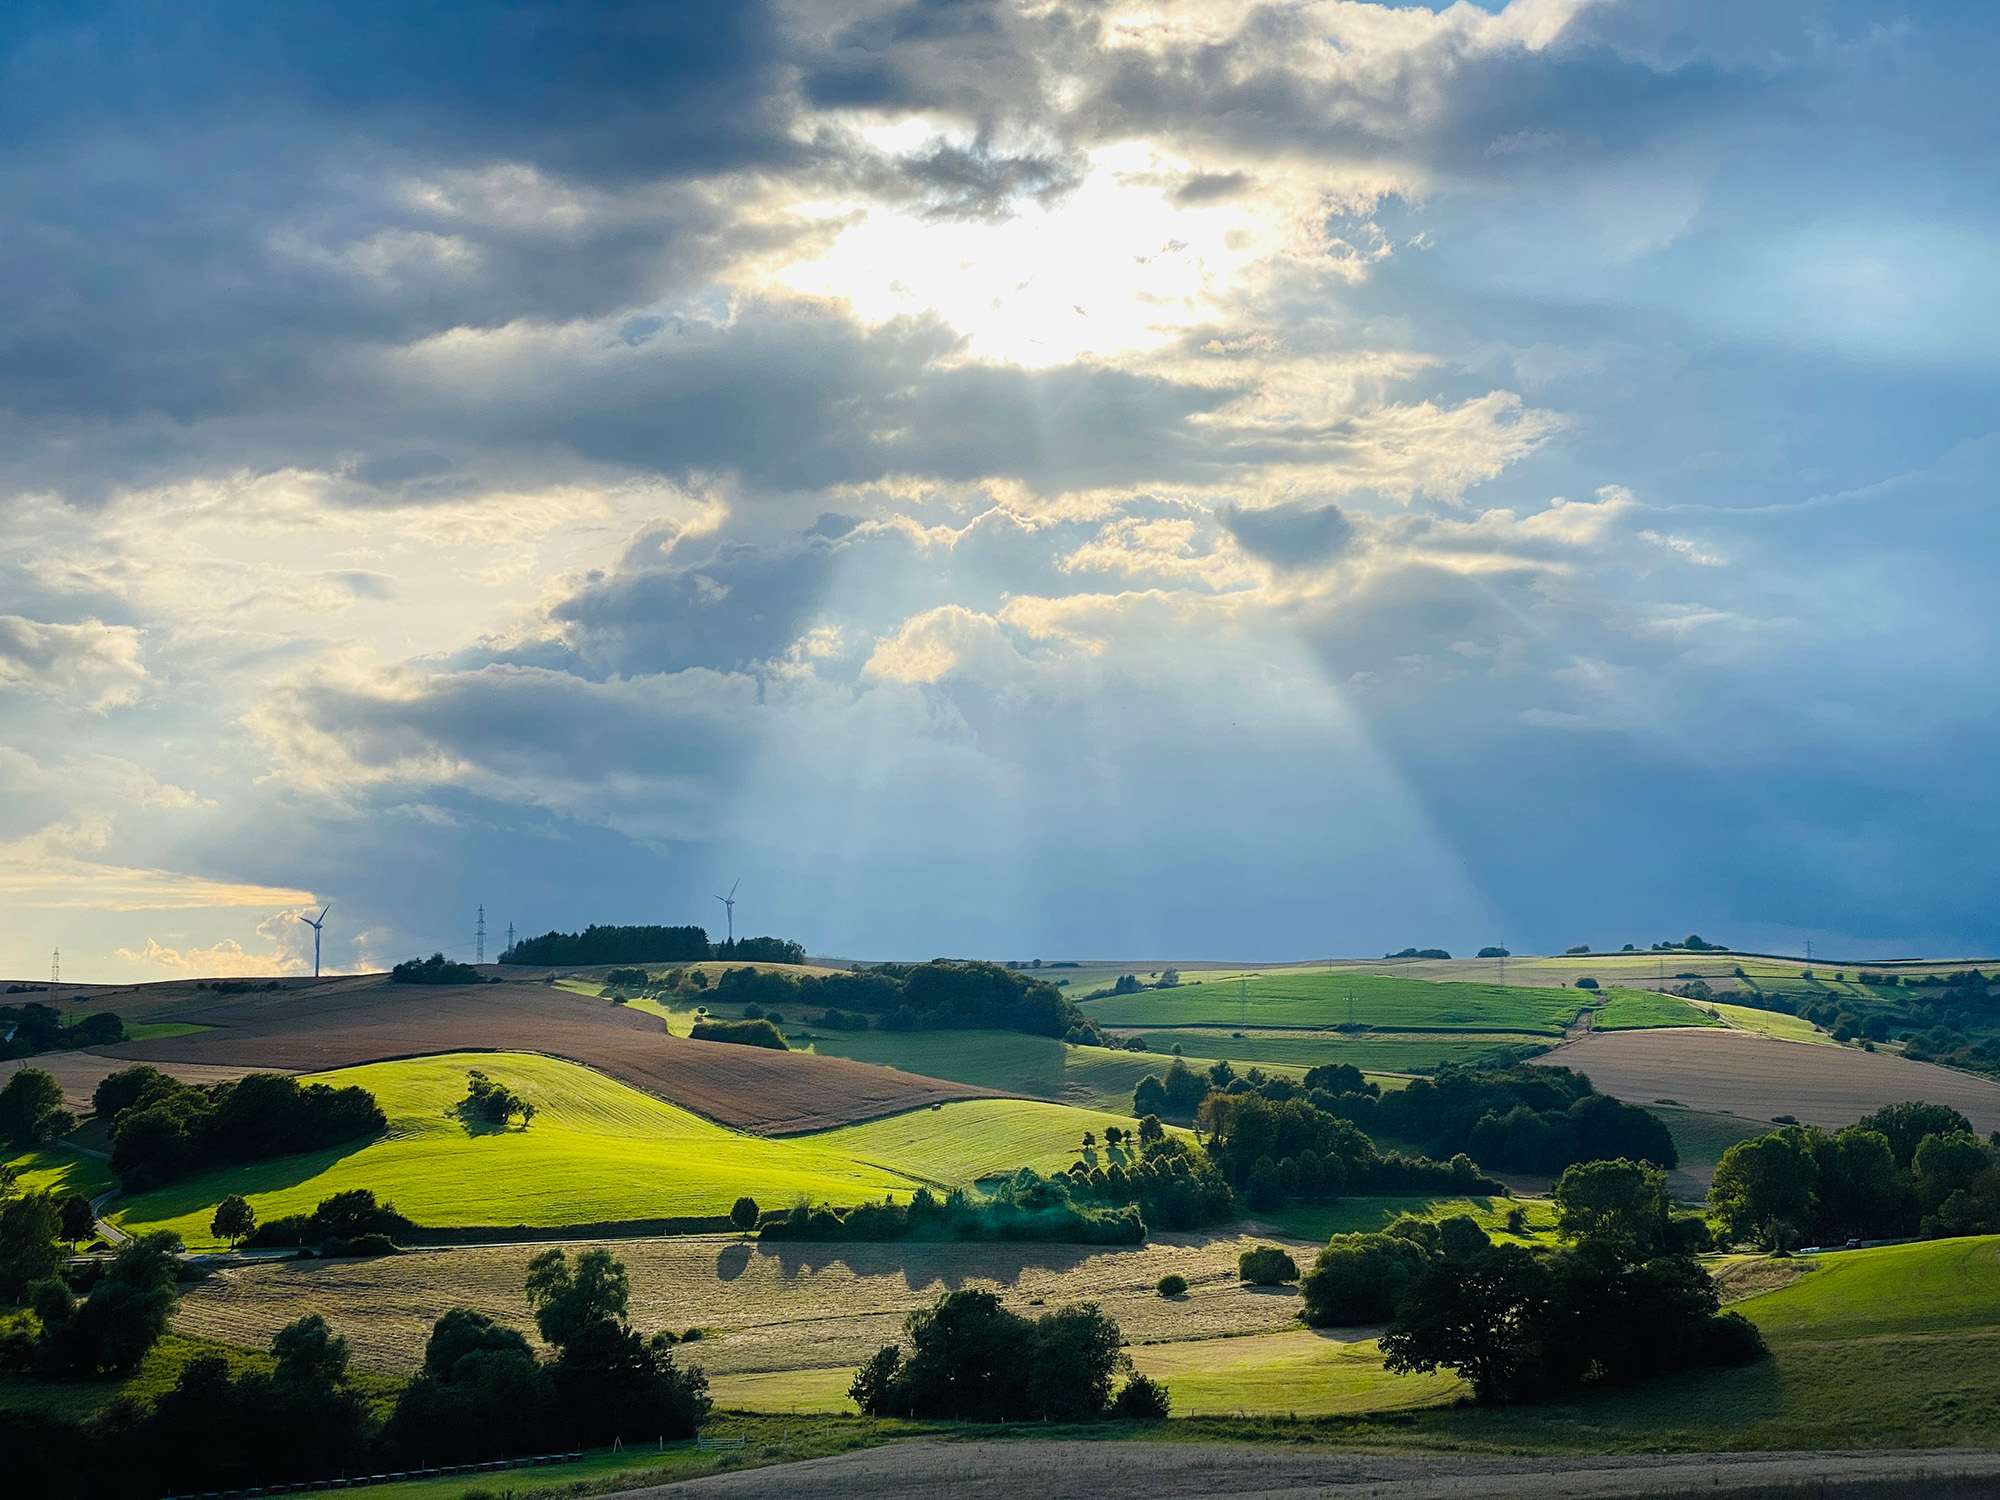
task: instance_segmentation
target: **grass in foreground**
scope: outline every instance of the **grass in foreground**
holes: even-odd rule
[[[371,1142],[219,1170],[121,1201],[115,1218],[130,1231],[172,1228],[192,1246],[213,1245],[207,1227],[214,1205],[231,1192],[244,1193],[262,1220],[307,1210],[332,1192],[367,1186],[420,1224],[538,1226],[720,1214],[743,1192],[775,1206],[806,1198],[844,1203],[962,1180],[928,1140],[953,1139],[959,1154],[997,1172],[1034,1161],[1066,1166],[1083,1132],[1118,1120],[1053,1104],[1024,1108],[1012,1101],[967,1101],[921,1112],[920,1126],[878,1122],[800,1137],[770,1139],[731,1131],[576,1064],[528,1054],[467,1054],[368,1065],[315,1076],[333,1085],[359,1084],[373,1091],[391,1120],[388,1133]],[[467,1071],[476,1066],[536,1103],[539,1113],[527,1130],[470,1130],[448,1111],[464,1094]]]

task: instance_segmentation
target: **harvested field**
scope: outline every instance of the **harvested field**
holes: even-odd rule
[[[65,1051],[0,1062],[0,1087],[22,1067],[34,1067],[52,1075],[63,1088],[68,1108],[80,1114],[89,1114],[91,1097],[99,1083],[112,1073],[132,1065],[134,1058],[93,1051]],[[178,1062],[157,1062],[159,1069],[186,1083],[199,1084],[229,1081],[261,1069],[253,1066]]]
[[[2000,1479],[2000,1455],[1978,1452],[1698,1454],[1553,1459],[1391,1456],[1291,1449],[1269,1445],[1168,1442],[946,1442],[931,1438],[794,1463],[693,1479],[672,1486],[628,1491],[631,1500],[712,1497],[716,1500],[787,1500],[804,1493],[832,1500],[890,1500],[949,1495],[958,1500],[1011,1500],[1023,1494],[1054,1500],[1147,1500],[1159,1496],[1350,1496],[1397,1500],[1637,1500],[1692,1495],[1763,1500],[1794,1494],[1801,1500],[1929,1495],[1970,1498]]]
[[[1236,1257],[1257,1241],[1236,1236],[1166,1235],[1134,1248],[1045,1245],[904,1245],[758,1244],[727,1235],[607,1242],[631,1275],[633,1322],[642,1329],[702,1327],[698,1361],[715,1374],[853,1367],[900,1335],[903,1318],[948,1291],[973,1284],[992,1287],[1018,1312],[1096,1300],[1135,1344],[1296,1329],[1297,1296],[1290,1290],[1244,1288],[1236,1278]],[[309,1312],[321,1312],[351,1343],[360,1366],[398,1374],[417,1368],[433,1321],[454,1305],[480,1309],[534,1336],[522,1288],[526,1264],[546,1244],[426,1250],[366,1261],[274,1262],[227,1270],[185,1290],[177,1332],[260,1348],[280,1326]],[[1182,1299],[1161,1299],[1153,1285],[1170,1270],[1186,1277],[1191,1287]]]
[[[393,986],[376,977],[347,983],[223,998],[204,1008],[179,1010],[174,1019],[214,1029],[101,1050],[115,1065],[136,1061],[316,1072],[386,1059],[465,1051],[534,1051],[588,1065],[649,1093],[730,1126],[767,1135],[797,1134],[890,1115],[944,1100],[996,1096],[999,1091],[839,1059],[671,1037],[656,1017],[531,981],[448,987]]]
[[[1679,1028],[1671,1030],[1591,1033],[1534,1060],[1539,1064],[1568,1066],[1587,1074],[1599,1090],[1634,1103],[1670,1098],[1693,1110],[1730,1113],[1759,1123],[1787,1113],[1806,1123],[1837,1129],[1886,1104],[1915,1099],[1959,1108],[1982,1136],[2000,1126],[2000,1083],[1879,1052],[1781,1041],[1734,1030]]]

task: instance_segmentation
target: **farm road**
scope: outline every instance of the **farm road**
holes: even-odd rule
[[[1291,1499],[1311,1495],[1376,1500],[1633,1500],[1695,1492],[1721,1499],[1754,1486],[1808,1482],[1857,1483],[1874,1480],[2000,1475],[2000,1454],[1969,1450],[1620,1456],[1540,1459],[1386,1456],[1226,1444],[1030,1441],[1007,1442],[903,1442],[811,1461],[717,1475],[625,1493],[624,1500],[780,1500],[806,1493],[827,1500],[893,1500],[948,1495],[954,1500],[1148,1500],[1157,1496],[1228,1496],[1238,1500]]]

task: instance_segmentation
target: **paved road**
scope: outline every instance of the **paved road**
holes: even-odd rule
[[[965,1500],[1151,1500],[1155,1497],[1227,1497],[1237,1500],[1302,1500],[1306,1495],[1377,1500],[1630,1500],[1695,1491],[1720,1499],[1756,1485],[1991,1475],[2000,1488],[2000,1453],[1970,1450],[1626,1456],[1548,1459],[1376,1456],[1342,1451],[1304,1452],[1284,1447],[1193,1443],[1037,1441],[947,1443],[924,1440],[900,1443],[801,1463],[771,1466],[627,1492],[625,1500],[789,1500],[804,1494],[819,1500],[898,1500],[937,1496]]]

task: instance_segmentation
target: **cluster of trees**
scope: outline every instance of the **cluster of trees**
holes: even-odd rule
[[[391,983],[430,985],[462,985],[483,984],[489,981],[477,967],[448,960],[441,951],[424,960],[412,959],[397,964],[390,970]]]
[[[1410,947],[1395,953],[1385,953],[1384,960],[1409,959],[1450,960],[1452,954],[1440,948],[1429,948],[1421,949]]]
[[[1115,1150],[1121,1143],[1137,1149],[1122,1162],[1114,1159],[1107,1165],[1092,1165],[1080,1160],[1066,1173],[1073,1190],[1098,1202],[1131,1205],[1149,1229],[1184,1231],[1226,1221],[1236,1213],[1234,1190],[1213,1159],[1178,1137],[1169,1135],[1156,1115],[1143,1117],[1134,1136],[1124,1137],[1116,1126],[1106,1130],[1107,1146]]]
[[[842,1013],[843,1025],[865,1016],[883,1030],[954,1029],[1008,1029],[1090,1045],[1124,1045],[1106,1036],[1054,986],[1026,972],[983,961],[934,960],[923,964],[881,964],[847,973],[796,976],[747,968],[725,971],[714,989],[714,1003],[793,1013],[807,1008]]]
[[[108,1045],[126,1040],[122,1019],[110,1012],[95,1013],[65,1025],[57,1009],[34,1001],[17,1006],[0,1005],[0,1059],[20,1058],[46,1052]]]
[[[1046,1177],[1025,1168],[986,1195],[958,1189],[942,1199],[920,1187],[905,1206],[888,1200],[845,1209],[804,1205],[762,1216],[758,1232],[760,1240],[860,1241],[930,1240],[935,1241],[1043,1241],[1113,1245],[1141,1243],[1147,1227],[1136,1206],[1102,1206],[1089,1201],[1093,1194],[1067,1176]]]
[[[1663,1171],[1648,1164],[1615,1160],[1572,1166],[1556,1185],[1561,1233],[1573,1243],[1555,1251],[1497,1244],[1468,1216],[1433,1223],[1405,1218],[1380,1234],[1336,1236],[1301,1282],[1304,1319],[1319,1326],[1392,1320],[1380,1343],[1387,1367],[1398,1372],[1452,1370],[1468,1381],[1481,1401],[1532,1401],[1586,1385],[1629,1383],[1667,1370],[1748,1363],[1765,1352],[1756,1328],[1739,1315],[1720,1312],[1717,1291],[1670,1212]]]
[[[1596,1092],[1586,1076],[1562,1067],[1523,1066],[1502,1070],[1446,1068],[1433,1077],[1415,1079],[1407,1088],[1383,1094],[1343,1094],[1326,1106],[1373,1136],[1420,1143],[1424,1154],[1438,1159],[1464,1152],[1483,1169],[1554,1173],[1575,1162],[1626,1158],[1670,1169],[1678,1165],[1678,1152],[1664,1124],[1650,1112]]]
[[[1085,1001],[1139,993],[1149,990],[1164,990],[1178,987],[1181,982],[1179,970],[1172,968],[1160,971],[1154,983],[1141,982],[1136,973],[1121,974],[1111,986],[1092,991],[1082,997]]]
[[[1947,1106],[1918,1102],[1891,1105],[1834,1134],[1809,1126],[1788,1125],[1768,1135],[1731,1145],[1720,1161],[1709,1197],[1710,1215],[1722,1236],[1786,1251],[1806,1242],[1828,1244],[1853,1239],[1897,1238],[1919,1233],[1931,1237],[2000,1231],[2000,1151],[1974,1134],[1965,1116]]]
[[[108,1500],[311,1482],[347,1474],[469,1462],[583,1446],[690,1437],[710,1408],[703,1371],[675,1363],[673,1334],[641,1335],[628,1322],[629,1288],[624,1267],[603,1250],[586,1251],[573,1263],[555,1249],[529,1262],[526,1289],[538,1330],[556,1356],[539,1360],[521,1334],[476,1311],[452,1308],[432,1326],[422,1371],[403,1388],[384,1422],[350,1375],[348,1344],[316,1313],[278,1331],[266,1362],[197,1355],[148,1409],[121,1402],[87,1425],[52,1416],[0,1413],[0,1450],[8,1454],[9,1480],[30,1495],[103,1497]]]
[[[738,1021],[707,1019],[696,1022],[689,1033],[694,1040],[722,1042],[758,1046],[778,1050],[789,1050],[786,1040],[774,1019],[760,1017]]]
[[[1143,1419],[1165,1418],[1171,1406],[1167,1389],[1142,1375],[1129,1374],[1114,1396],[1114,1382],[1131,1367],[1117,1324],[1094,1303],[1064,1308],[1029,1319],[1006,1309],[991,1291],[968,1289],[945,1294],[933,1307],[912,1313],[904,1325],[912,1351],[906,1356],[901,1345],[887,1345],[859,1369],[848,1394],[865,1414],[979,1421],[1088,1421],[1111,1415]]]
[[[1273,1102],[1305,1097],[1322,1108],[1331,1110],[1338,1099],[1350,1093],[1374,1097],[1381,1091],[1350,1063],[1324,1064],[1309,1070],[1299,1085],[1281,1076],[1268,1076],[1254,1065],[1239,1077],[1231,1063],[1224,1059],[1198,1071],[1175,1055],[1163,1075],[1146,1075],[1134,1089],[1134,1112],[1139,1115],[1154,1114],[1191,1121],[1208,1095],[1216,1091],[1234,1095],[1253,1093]]]
[[[287,1074],[254,1073],[239,1080],[208,1085],[186,1085],[143,1063],[106,1077],[93,1093],[93,1110],[111,1127],[112,1165],[128,1191],[149,1189],[219,1163],[250,1161],[313,1150],[381,1133],[388,1121],[373,1096],[365,1088],[304,1084]]]
[[[1274,1100],[1257,1093],[1210,1093],[1197,1116],[1197,1127],[1207,1134],[1206,1149],[1230,1184],[1244,1192],[1253,1208],[1270,1211],[1289,1198],[1331,1202],[1344,1194],[1406,1193],[1431,1191],[1506,1195],[1505,1185],[1479,1174],[1471,1159],[1461,1153],[1448,1162],[1379,1153],[1373,1141],[1350,1121],[1301,1098]]]
[[[35,1068],[20,1068],[0,1091],[0,1143],[20,1148],[32,1148],[57,1140],[76,1128],[76,1117],[65,1106],[65,1097],[61,1086],[51,1073]]]
[[[537,1113],[537,1107],[504,1084],[491,1078],[481,1070],[473,1069],[468,1072],[467,1094],[455,1109],[462,1120],[504,1129],[518,1117],[524,1130]]]
[[[311,1214],[282,1216],[258,1226],[251,1214],[247,1225],[235,1210],[223,1221],[220,1208],[212,1232],[232,1238],[245,1238],[252,1248],[293,1248],[318,1246],[322,1255],[331,1257],[393,1253],[399,1240],[418,1227],[387,1202],[379,1203],[371,1189],[352,1189],[332,1195],[320,1201]],[[249,1214],[247,1203],[241,1214]]]
[[[34,1316],[32,1327],[18,1323],[0,1336],[0,1367],[52,1378],[86,1378],[130,1373],[164,1334],[177,1307],[178,1238],[163,1232],[125,1243],[107,1261],[78,1269],[74,1283],[59,1276],[53,1241],[74,1227],[61,1223],[61,1210],[49,1193],[31,1193],[0,1210],[0,1237],[7,1249],[0,1256],[0,1299],[21,1302]],[[31,1270],[40,1272],[24,1283],[21,1277]]]
[[[511,965],[556,966],[619,964],[687,963],[714,959],[757,963],[804,964],[805,954],[802,944],[766,935],[712,944],[701,926],[591,926],[579,933],[569,934],[553,931],[536,938],[523,939],[500,955],[498,962]]]

